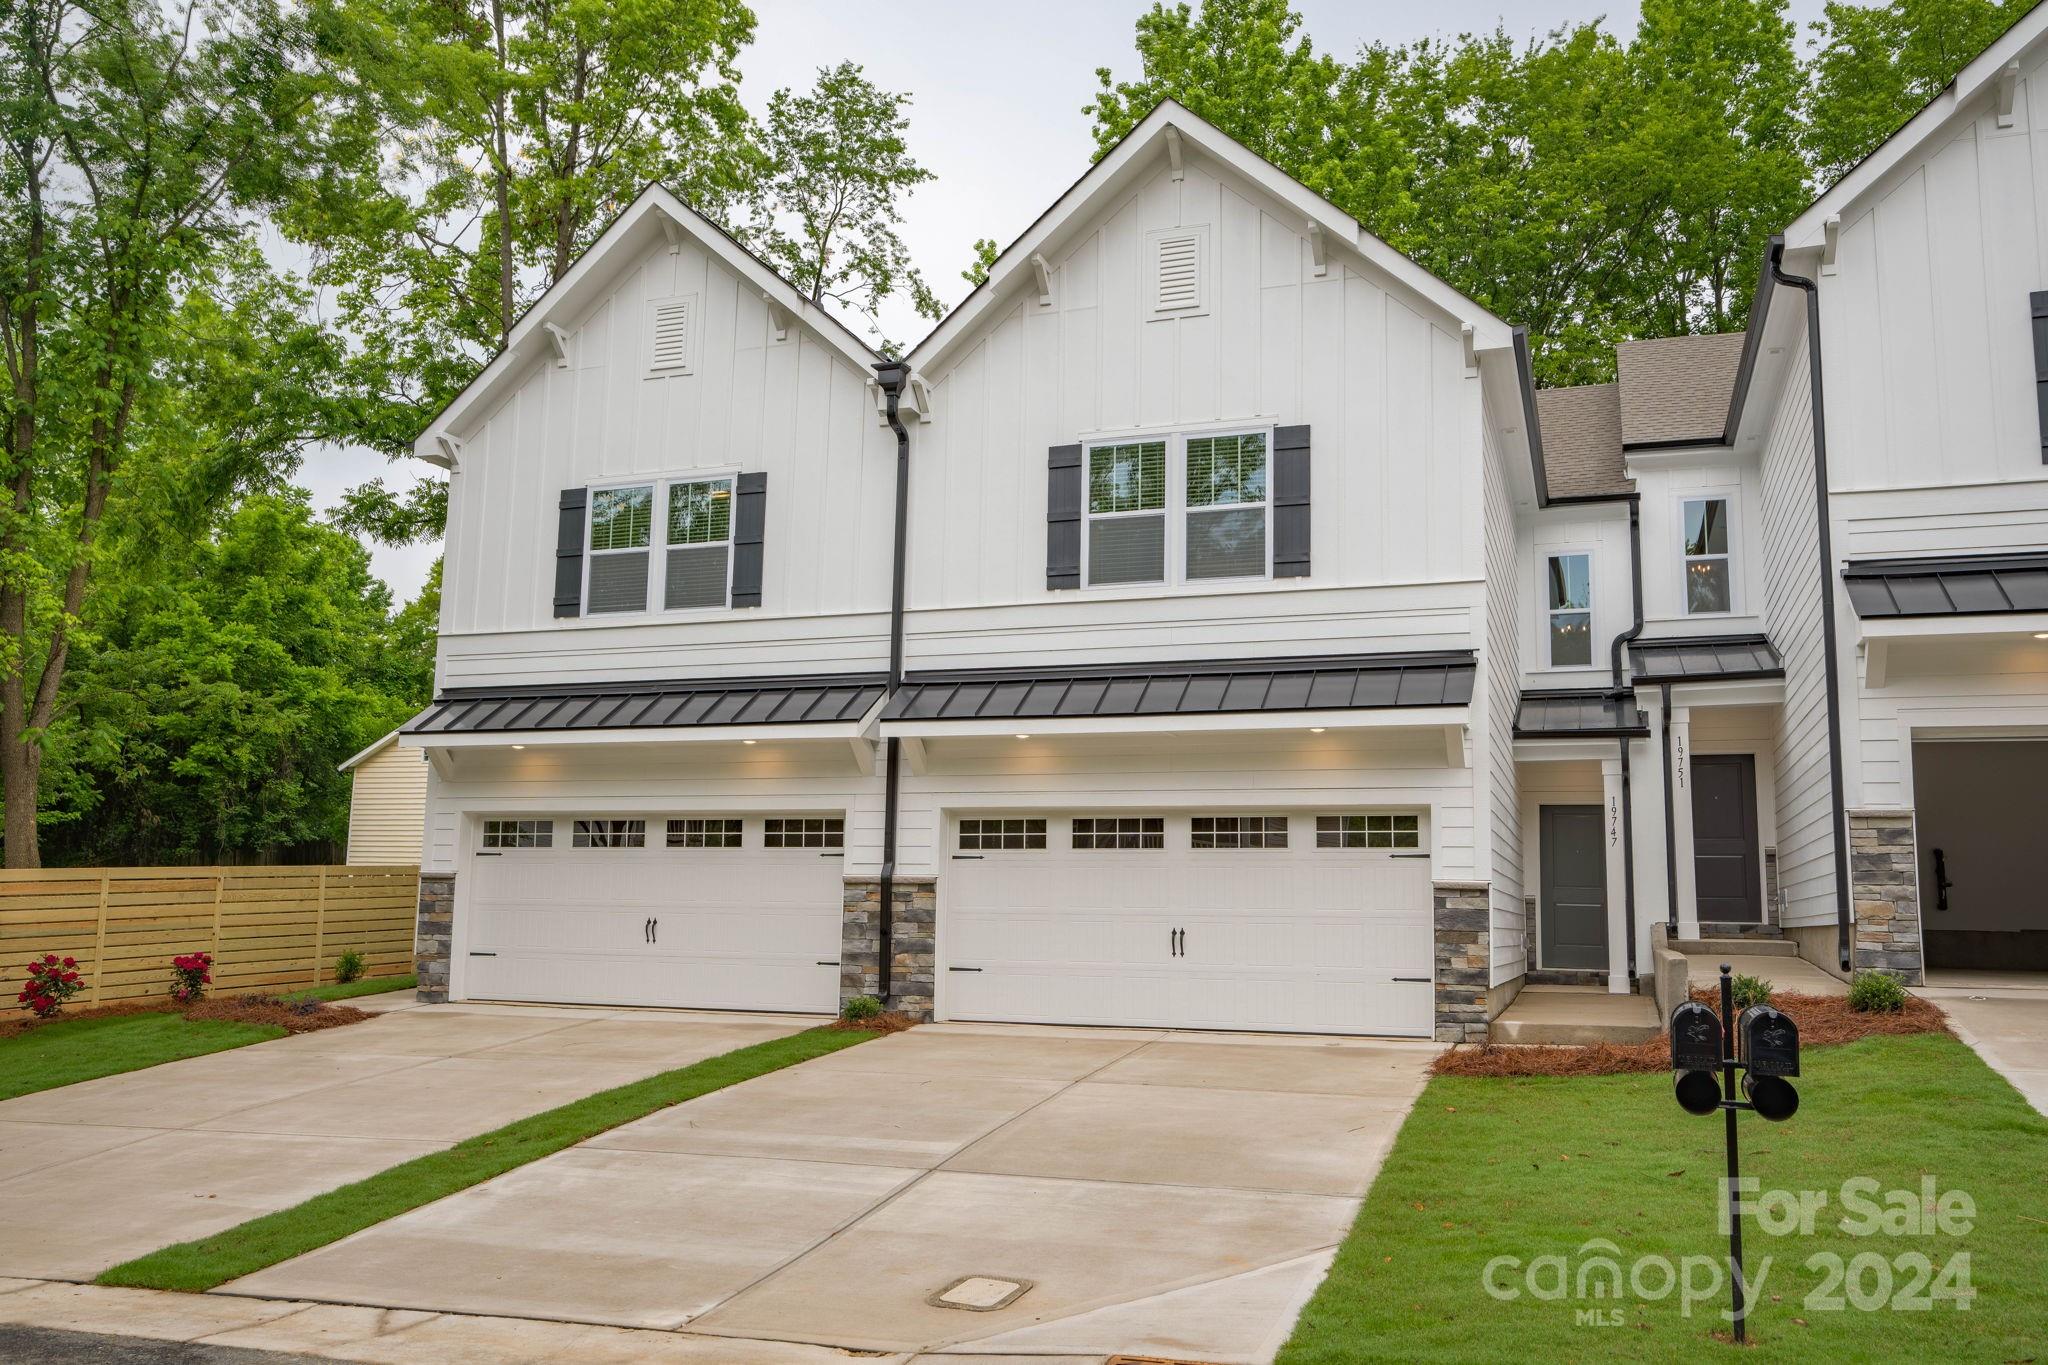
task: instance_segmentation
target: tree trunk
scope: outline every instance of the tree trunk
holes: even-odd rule
[[[514,230],[510,202],[510,169],[507,125],[508,109],[504,87],[508,66],[505,21],[503,0],[493,0],[492,9],[499,83],[493,98],[493,115],[496,157],[495,174],[495,199],[500,231],[499,296],[500,345],[507,344],[514,320],[514,285],[515,279]]]

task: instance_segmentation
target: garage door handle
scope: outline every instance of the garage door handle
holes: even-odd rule
[[[1427,977],[1402,977],[1398,976],[1392,978],[1392,981],[1399,983],[1409,983],[1430,984],[1431,978]]]
[[[949,966],[948,970],[951,972],[973,972],[978,973],[983,971],[984,969],[977,967]]]
[[[829,966],[836,967],[841,966],[840,960],[835,959],[833,960],[818,960],[815,965]]]
[[[494,951],[483,951],[471,950],[467,955],[474,956],[494,957],[498,954]]]
[[[1429,853],[1425,852],[1412,852],[1408,853],[1395,853],[1390,856],[1397,859],[1427,859],[1433,856]]]

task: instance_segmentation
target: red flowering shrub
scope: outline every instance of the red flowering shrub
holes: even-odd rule
[[[83,983],[74,958],[47,954],[42,959],[28,964],[28,979],[16,998],[20,1006],[31,1011],[39,1018],[49,1018],[58,1014],[67,1000],[82,988]]]
[[[212,955],[204,951],[173,957],[172,966],[175,983],[171,992],[172,998],[183,1005],[199,1001],[211,981]]]

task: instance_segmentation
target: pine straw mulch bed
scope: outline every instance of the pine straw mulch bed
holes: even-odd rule
[[[48,1021],[25,1015],[0,1019],[0,1040],[21,1036],[51,1023],[147,1014],[178,1014],[190,1020],[236,1022],[280,1027],[293,1034],[313,1032],[358,1022],[373,1017],[369,1011],[315,1000],[286,1001],[268,994],[210,997],[186,1007],[165,996],[130,1000],[79,1010],[68,1010]]]
[[[834,1020],[828,1027],[836,1031],[871,1032],[882,1034],[891,1034],[905,1031],[915,1026],[915,1022],[903,1013],[891,1011],[867,1019],[851,1020],[842,1017]]]
[[[1670,1046],[1667,1033],[1638,1044],[1602,1044],[1587,1046],[1477,1044],[1457,1046],[1442,1053],[1431,1066],[1431,1074],[1481,1077],[1586,1076],[1667,1071],[1670,1067]],[[1840,1045],[1872,1036],[1951,1032],[1944,1013],[1932,1003],[1909,993],[1904,1008],[1895,1012],[1857,1012],[1844,996],[1824,996],[1777,992],[1769,1001],[1796,1021],[1803,1047]],[[1693,989],[1691,998],[1718,1010],[1718,988]]]

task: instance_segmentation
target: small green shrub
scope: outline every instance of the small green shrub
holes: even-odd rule
[[[335,963],[335,981],[341,984],[352,983],[363,976],[366,966],[362,953],[354,949],[347,949],[340,954]]]
[[[883,1007],[879,1000],[870,995],[860,995],[849,998],[842,1004],[841,1018],[848,1023],[859,1023],[872,1020],[882,1015]]]
[[[1895,977],[1883,971],[1860,971],[1853,976],[1848,995],[1851,1008],[1860,1012],[1897,1012],[1903,1009],[1906,1002],[1906,990]]]
[[[1768,1004],[1773,987],[1769,980],[1746,974],[1736,974],[1732,982],[1733,1002],[1737,1010],[1743,1010],[1755,1005]]]

